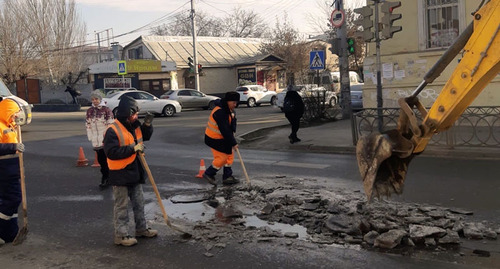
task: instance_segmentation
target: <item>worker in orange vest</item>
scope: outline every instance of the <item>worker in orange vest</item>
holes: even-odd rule
[[[211,149],[214,159],[211,165],[206,170],[203,176],[211,185],[216,185],[216,181],[215,176],[218,171],[223,168],[222,184],[227,185],[235,184],[240,181],[233,177],[233,172],[231,167],[234,157],[233,149],[236,150],[238,146],[234,134],[236,131],[237,120],[235,116],[235,109],[240,99],[239,93],[232,91],[226,93],[224,98],[220,99],[216,106],[212,111],[209,118],[205,132],[205,144],[209,146]]]
[[[18,208],[22,199],[20,180],[20,162],[18,152],[23,152],[25,148],[23,144],[18,142],[16,129],[17,121],[20,117],[21,110],[18,104],[14,101],[10,99],[5,99],[0,102],[0,194],[0,246],[6,242],[12,242],[18,233]]]
[[[144,146],[143,141],[148,141],[152,135],[153,129],[152,123],[154,116],[151,114],[147,114],[142,125],[138,120],[138,115],[139,109],[138,104],[134,99],[123,95],[117,108],[115,121],[108,128],[104,137],[103,143],[109,169],[109,176],[108,183],[113,186],[114,208],[114,242],[116,245],[131,246],[137,244],[136,237],[146,237],[151,238],[157,236],[158,232],[147,227],[144,211],[144,200],[142,184],[145,184],[145,177],[144,170],[136,154],[144,151]],[[128,208],[129,198],[132,206],[135,222],[135,236],[131,236],[128,231],[129,223]]]

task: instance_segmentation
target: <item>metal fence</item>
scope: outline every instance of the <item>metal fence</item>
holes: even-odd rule
[[[500,148],[500,106],[484,106],[482,107],[468,107],[465,111],[452,127],[446,131],[434,135],[428,145],[440,146],[444,146],[452,148],[457,146],[478,147],[491,147]],[[359,112],[353,114],[353,125],[355,129],[353,140],[357,141],[360,136],[368,135],[373,132],[378,132],[379,113],[379,109],[363,109]],[[398,108],[381,108],[381,114],[383,119],[382,130],[384,131],[396,128],[400,109]],[[418,110],[414,111],[418,118],[422,120]]]

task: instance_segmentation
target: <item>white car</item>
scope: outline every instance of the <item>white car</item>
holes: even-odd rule
[[[338,102],[338,98],[335,92],[326,90],[324,87],[319,87],[315,84],[307,84],[303,85],[294,85],[293,90],[298,92],[301,97],[316,96],[311,92],[316,91],[325,91],[326,96],[325,97],[326,104],[327,104],[331,107],[335,106]],[[288,90],[284,90],[278,94],[277,97],[276,106],[283,110],[284,99],[286,95],[287,91]]]
[[[277,95],[276,91],[270,91],[261,85],[248,85],[244,86],[240,86],[235,89],[240,95],[240,103],[246,103],[248,107],[260,106],[263,103],[268,103],[272,105],[276,105]]]
[[[106,104],[113,112],[116,116],[116,110],[122,96],[128,96],[136,100],[140,109],[139,114],[145,114],[146,112],[150,112],[154,114],[160,114],[165,116],[170,117],[177,113],[181,112],[182,108],[179,102],[171,100],[160,99],[153,95],[147,92],[135,90],[127,90],[125,91],[119,91],[111,94],[103,99]]]

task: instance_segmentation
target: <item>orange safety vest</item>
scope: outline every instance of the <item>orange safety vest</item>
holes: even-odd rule
[[[217,123],[213,117],[213,115],[217,110],[221,109],[221,108],[217,106],[215,109],[213,109],[208,120],[207,125],[205,132],[205,134],[209,137],[213,139],[223,139],[223,137],[220,131]],[[231,116],[229,116],[229,124],[231,124]]]
[[[116,119],[108,128],[112,128],[117,135],[119,142],[119,146],[125,146],[136,145],[133,135]],[[119,170],[124,168],[135,160],[137,154],[134,154],[126,158],[118,160],[112,160],[108,158],[107,159],[108,166],[110,170]],[[135,133],[137,140],[137,144],[142,144],[143,140],[142,133],[140,128],[136,128]]]

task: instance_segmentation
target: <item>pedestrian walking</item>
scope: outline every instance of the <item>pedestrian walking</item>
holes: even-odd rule
[[[304,112],[304,104],[302,99],[298,92],[291,89],[287,91],[284,101],[283,108],[286,117],[291,125],[291,133],[288,137],[291,144],[302,141],[296,136],[300,126],[300,120]]]
[[[232,91],[226,93],[224,98],[220,99],[210,114],[205,132],[205,144],[210,147],[214,158],[211,165],[206,170],[203,176],[211,185],[216,185],[216,181],[215,176],[218,171],[223,168],[222,184],[229,185],[239,183],[239,180],[234,177],[231,166],[234,160],[234,152],[238,147],[234,134],[236,131],[237,121],[235,113],[235,109],[240,97],[238,92]]]
[[[0,194],[0,245],[6,242],[12,242],[15,238],[19,230],[18,223],[18,208],[22,200],[20,180],[20,160],[17,152],[24,152],[24,144],[18,142],[18,135],[16,131],[17,121],[20,117],[21,110],[18,104],[14,101],[10,99],[5,99],[0,102]]]
[[[145,171],[141,164],[137,154],[144,151],[144,146],[143,141],[148,141],[152,135],[153,129],[152,123],[154,115],[148,113],[145,118],[142,125],[138,120],[138,116],[139,108],[137,102],[130,97],[124,96],[119,103],[116,114],[116,118],[106,131],[104,139],[104,150],[106,155],[109,168],[109,184],[113,186],[114,210],[114,244],[118,245],[129,246],[137,244],[136,237],[144,237],[151,238],[157,236],[158,231],[148,228],[145,217],[144,208],[144,200],[142,184],[145,184]],[[133,210],[135,225],[135,236],[131,236],[128,231],[130,222],[128,214],[128,209],[129,199]]]
[[[81,92],[76,90],[69,86],[68,85],[65,91],[66,92],[68,92],[71,96],[73,100],[72,104],[78,104],[78,102],[77,97],[81,95]]]
[[[112,111],[110,110],[102,100],[101,91],[97,90],[91,93],[91,106],[86,113],[86,123],[85,123],[88,139],[92,144],[93,148],[96,153],[98,162],[100,166],[101,178],[100,188],[105,188],[108,186],[109,170],[105,153],[104,154],[103,143],[104,135],[108,127],[114,120]]]

